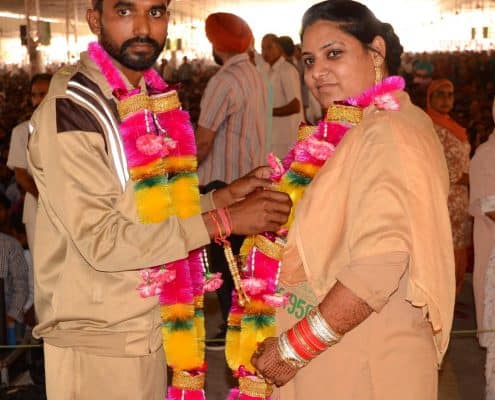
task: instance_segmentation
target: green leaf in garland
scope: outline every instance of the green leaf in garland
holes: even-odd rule
[[[189,330],[193,328],[193,321],[191,320],[177,320],[175,321],[168,321],[164,323],[163,324],[164,327],[171,331],[180,331]]]
[[[286,174],[287,178],[291,183],[295,185],[306,186],[311,182],[311,178],[305,177],[297,173],[292,170],[288,170]]]
[[[272,325],[275,323],[275,319],[273,315],[257,314],[253,315],[243,316],[242,321],[245,323],[254,324],[257,329],[261,329]]]

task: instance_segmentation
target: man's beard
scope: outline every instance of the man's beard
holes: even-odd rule
[[[215,61],[217,65],[223,66],[224,63],[222,59],[214,52],[213,51],[213,55],[214,61]]]
[[[115,45],[105,33],[103,27],[101,28],[100,43],[102,46],[109,54],[113,58],[122,65],[130,69],[138,71],[143,71],[152,67],[160,55],[165,45],[165,41],[161,44],[146,36],[137,37],[126,40],[119,48]],[[150,44],[153,48],[153,51],[149,56],[139,52],[132,55],[128,53],[129,46],[138,43]]]

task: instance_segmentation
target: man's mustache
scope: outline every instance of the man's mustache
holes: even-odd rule
[[[146,36],[141,36],[143,37],[137,37],[129,39],[124,42],[121,47],[121,53],[124,53],[131,45],[136,44],[150,44],[155,50],[156,51],[160,50],[160,45],[156,41],[151,38]]]

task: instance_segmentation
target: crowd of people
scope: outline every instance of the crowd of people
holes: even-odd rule
[[[6,292],[7,325],[35,326],[34,310],[40,319],[34,334],[46,340],[47,392],[55,400],[74,390],[75,376],[94,388],[93,397],[115,392],[115,383],[122,394],[142,390],[135,398],[163,398],[167,380],[160,351],[158,300],[133,298],[137,270],[186,260],[192,264],[198,248],[207,245],[212,271],[228,275],[219,294],[223,320],[217,344],[240,330],[230,314],[240,306],[231,291],[242,292],[224,248],[232,245],[237,260],[245,238],[261,236],[275,244],[274,231],[287,245],[279,282],[282,287],[297,294],[315,311],[298,320],[283,310],[277,314],[281,336],[261,342],[246,372],[251,380],[282,387],[283,399],[305,398],[310,387],[315,397],[364,398],[374,391],[382,399],[395,398],[405,391],[412,398],[436,399],[437,385],[435,372],[447,348],[456,294],[460,294],[465,272],[474,266],[473,219],[482,215],[474,206],[469,184],[479,182],[470,160],[477,160],[493,138],[492,102],[495,96],[495,52],[404,53],[391,25],[380,22],[367,7],[350,0],[324,1],[306,10],[300,45],[289,37],[267,32],[256,51],[250,26],[241,18],[229,13],[213,13],[206,21],[205,34],[212,46],[214,61],[183,58],[179,67],[166,59],[157,62],[163,47],[168,15],[150,1],[132,2],[133,11],[158,15],[136,33],[117,20],[105,20],[108,4],[95,0],[87,21],[98,39],[76,65],[51,65],[45,74],[32,77],[21,66],[4,66],[0,71],[0,205],[6,212],[0,223],[2,253],[13,254],[2,276],[9,288]],[[182,108],[152,108],[153,94],[166,91],[157,77],[176,87]],[[165,346],[167,360],[174,370],[174,380],[205,374],[200,361],[186,367],[175,361],[173,348]],[[175,323],[172,305],[197,307],[197,299],[174,303],[159,297],[165,327]],[[37,197],[40,190],[36,240],[26,216],[26,201]],[[41,105],[35,87],[40,80],[46,84],[61,67],[67,74],[56,74],[49,99]],[[39,310],[32,307],[32,250],[37,245],[36,255]],[[27,123],[33,114],[29,161],[7,162],[27,148]],[[163,184],[170,172],[148,167],[171,154],[172,184]],[[491,213],[495,194],[484,194],[484,212]],[[176,133],[169,113],[180,119],[186,133]],[[62,277],[70,261],[72,278],[53,281],[54,273]],[[477,279],[482,282],[478,302],[486,303],[484,277]],[[338,378],[330,387],[324,383],[329,370]],[[391,357],[382,356],[392,344],[401,349]],[[134,92],[144,79],[150,94]],[[394,393],[387,382],[392,374],[400,392]],[[171,202],[164,204],[155,196],[163,191]],[[164,328],[163,341],[171,340],[173,333]],[[402,370],[396,366],[406,361],[415,367]],[[122,137],[120,154],[112,137]],[[54,305],[57,295],[72,300]],[[91,269],[91,288],[83,292]],[[326,206],[329,194],[334,195],[332,208]],[[22,126],[24,142],[15,142]],[[61,388],[58,372],[62,366],[64,384]],[[152,368],[155,372],[144,377],[142,369]],[[99,368],[114,371],[109,379]],[[408,179],[415,180],[414,194],[409,187]],[[124,357],[126,373],[118,375]],[[125,136],[134,129],[132,145]],[[283,179],[297,181],[297,190]],[[281,182],[276,190],[268,178]],[[388,378],[370,381],[371,374]],[[92,219],[80,219],[81,209]],[[290,203],[299,207],[295,218]],[[269,161],[272,173],[261,166]],[[315,178],[304,198],[304,188]],[[337,82],[328,82],[329,70]],[[113,390],[104,386],[112,378]],[[366,345],[362,337],[375,338]],[[138,384],[128,377],[139,376]],[[364,353],[370,362],[362,364]]]

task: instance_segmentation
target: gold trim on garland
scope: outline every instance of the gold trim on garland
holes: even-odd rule
[[[266,382],[253,377],[239,377],[239,389],[241,394],[247,395],[253,397],[267,398],[272,395],[273,391],[273,386],[266,383]]]
[[[205,374],[199,374],[192,376],[188,372],[182,371],[174,371],[172,379],[172,385],[177,388],[183,390],[201,390],[204,388],[205,380]]]
[[[263,253],[268,256],[277,260],[281,260],[282,258],[284,247],[280,244],[271,241],[265,237],[261,235],[257,235],[255,238],[255,247]]]
[[[127,117],[132,114],[146,109],[154,113],[168,112],[169,111],[182,108],[178,95],[176,91],[171,91],[160,95],[150,97],[145,93],[141,93],[123,100],[117,104],[117,110],[122,121]]]
[[[317,127],[315,126],[304,126],[298,129],[298,136],[297,140],[300,141],[305,140],[315,133],[317,129]]]
[[[338,104],[334,104],[329,107],[327,112],[326,119],[329,122],[341,122],[351,124],[357,124],[361,122],[363,114],[363,109],[352,106],[347,106]]]

